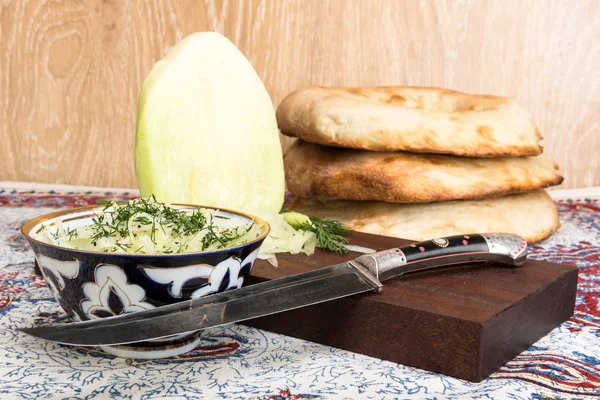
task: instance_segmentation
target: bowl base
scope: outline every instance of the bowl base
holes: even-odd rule
[[[181,336],[174,339],[169,338],[152,341],[133,343],[125,345],[105,346],[99,346],[103,351],[109,354],[117,357],[135,359],[145,359],[143,360],[168,358],[184,354],[193,350],[199,343],[201,339],[201,332],[196,332],[182,338]]]

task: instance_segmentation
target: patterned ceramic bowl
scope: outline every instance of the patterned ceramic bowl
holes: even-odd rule
[[[250,215],[223,209],[216,209],[215,217],[222,218],[235,217],[254,221],[262,230],[258,238],[239,246],[218,250],[189,253],[152,255],[118,254],[76,250],[52,245],[35,239],[33,234],[43,225],[51,227],[60,220],[65,228],[73,229],[90,223],[94,215],[102,213],[103,206],[93,206],[55,212],[32,219],[22,227],[21,232],[33,248],[39,267],[55,298],[70,317],[77,321],[101,318],[149,309],[159,306],[241,287],[245,279],[250,273],[260,247],[270,231],[270,227],[264,220]],[[122,357],[143,359],[162,358],[183,354],[195,348],[200,339],[200,332],[191,334],[125,345],[101,347],[108,353]],[[181,205],[170,205],[179,209],[193,209],[199,206]]]

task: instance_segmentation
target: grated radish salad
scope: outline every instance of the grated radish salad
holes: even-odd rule
[[[34,234],[34,238],[50,244],[74,249],[110,253],[141,254],[162,254],[183,253],[222,249],[246,243],[262,235],[262,229],[251,220],[235,216],[226,218],[216,215],[216,210],[201,208],[191,210],[174,208],[167,204],[159,203],[152,197],[130,200],[125,206],[112,202],[108,203],[102,212],[95,215],[91,223],[80,227],[70,227],[58,220],[52,227],[41,225]]]

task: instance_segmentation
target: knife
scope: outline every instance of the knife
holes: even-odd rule
[[[372,291],[379,292],[383,287],[381,282],[407,273],[428,269],[471,263],[492,262],[514,266],[522,266],[527,256],[527,242],[518,235],[505,233],[461,235],[439,238],[360,256],[354,260],[337,264],[312,271],[260,283],[229,291],[159,307],[154,309],[117,316],[74,323],[49,325],[18,329],[27,334],[61,344],[99,346],[125,344],[195,332],[208,328],[242,321],[328,301],[347,296]]]

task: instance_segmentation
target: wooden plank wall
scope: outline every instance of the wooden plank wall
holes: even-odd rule
[[[559,163],[567,179],[562,188],[600,186],[600,1],[592,0],[260,0],[103,0],[75,1],[25,0],[0,0],[0,179],[135,188],[134,159],[134,133],[138,91],[146,74],[167,48],[191,32],[209,30],[219,31],[229,37],[252,62],[277,105],[288,92],[307,85],[418,85],[446,87],[462,91],[510,96],[532,111],[545,138],[545,155]]]

